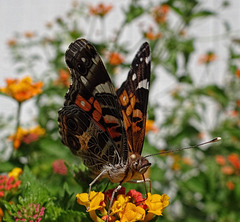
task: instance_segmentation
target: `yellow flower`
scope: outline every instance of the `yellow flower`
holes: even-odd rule
[[[165,194],[161,195],[157,194],[154,194],[148,193],[147,197],[148,197],[145,203],[147,206],[149,210],[147,211],[150,213],[152,213],[156,215],[162,215],[163,209],[169,205],[169,197]]]
[[[112,215],[116,213],[122,212],[124,209],[128,201],[129,201],[131,197],[130,196],[126,196],[122,194],[120,194],[117,196],[117,200],[115,201],[114,202],[112,206]]]
[[[76,195],[78,204],[83,205],[86,207],[88,212],[97,210],[103,208],[105,205],[103,201],[104,201],[104,194],[102,192],[98,192],[92,191],[90,193],[90,203],[88,197],[88,193],[84,193],[78,194]]]
[[[41,93],[42,91],[43,83],[41,82],[32,82],[32,81],[31,77],[27,76],[22,79],[6,79],[7,86],[5,87],[0,88],[0,92],[1,92],[13,98],[19,102],[22,102],[31,98],[36,95]]]
[[[78,204],[83,205],[87,208],[87,212],[89,212],[90,216],[93,220],[93,221],[98,222],[103,222],[103,220],[97,216],[95,210],[104,210],[105,205],[104,200],[104,195],[102,192],[98,192],[92,191],[90,193],[90,201],[89,203],[88,193],[84,193],[78,194],[76,195]],[[105,212],[104,212],[105,214],[107,213]]]
[[[13,177],[17,179],[19,176],[19,174],[20,176],[23,172],[21,168],[15,168],[10,172],[8,174],[9,177]]]
[[[138,206],[135,205],[135,204],[128,202],[126,205],[126,206],[123,211],[119,213],[120,221],[121,222],[131,222],[140,221],[144,219],[145,217],[145,211],[142,207]]]
[[[29,129],[25,129],[20,127],[18,128],[16,133],[15,134],[10,136],[9,138],[12,142],[13,140],[13,147],[16,149],[18,149],[22,142],[28,144],[37,140],[38,140],[39,136],[40,136],[44,135],[45,131],[44,129],[39,126],[37,126]]]

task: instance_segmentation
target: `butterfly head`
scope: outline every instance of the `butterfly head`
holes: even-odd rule
[[[130,169],[133,169],[131,170],[138,174],[144,174],[151,165],[151,164],[147,159],[136,153],[133,153],[129,155],[129,163]]]

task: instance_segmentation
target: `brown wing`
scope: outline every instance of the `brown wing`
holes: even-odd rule
[[[127,79],[117,91],[118,98],[122,108],[124,123],[127,134],[127,138],[129,146],[130,152],[137,153],[141,154],[145,135],[145,131],[147,111],[148,97],[149,92],[150,74],[151,61],[150,60],[150,48],[147,42],[141,46],[134,59],[131,66]]]
[[[79,39],[70,44],[65,56],[66,61],[71,73],[72,83],[65,97],[64,107],[59,112],[59,125],[63,143],[69,147],[74,154],[81,156],[87,166],[91,169],[91,163],[88,163],[93,156],[95,159],[93,164],[101,166],[104,164],[116,164],[116,162],[121,162],[125,163],[127,161],[128,151],[126,135],[125,129],[123,125],[123,119],[120,106],[118,100],[114,87],[98,53],[94,47],[85,39]]]

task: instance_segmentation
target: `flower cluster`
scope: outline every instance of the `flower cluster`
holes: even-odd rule
[[[41,82],[33,82],[31,77],[27,76],[22,79],[6,79],[6,82],[7,86],[5,87],[0,88],[0,92],[1,92],[11,97],[16,100],[16,101],[21,102],[25,101],[42,92],[43,83]]]
[[[44,216],[44,212],[45,208],[39,204],[32,203],[25,207],[24,206],[17,212],[17,216],[15,216],[15,221],[19,221],[40,222],[42,219],[43,214]]]
[[[221,172],[226,175],[231,176],[229,175],[234,175],[239,176],[240,172],[240,158],[238,154],[234,153],[232,153],[226,157],[222,155],[217,155],[216,157],[216,161],[221,167]],[[233,190],[235,186],[234,182],[230,180],[228,180],[226,186],[227,184],[228,189]]]
[[[30,143],[38,140],[40,136],[44,135],[45,131],[46,130],[40,127],[41,126],[37,126],[29,129],[25,129],[20,127],[18,127],[17,132],[9,137],[10,140],[13,141],[13,147],[16,149],[18,149],[20,146],[22,142],[26,144],[30,144]]]
[[[157,24],[161,24],[166,22],[166,18],[169,11],[169,6],[167,4],[163,4],[163,5],[155,7],[153,10],[152,15],[153,13],[153,17],[154,19]]]
[[[124,61],[124,59],[122,55],[116,52],[111,52],[110,54],[109,52],[108,59],[109,64],[114,65],[112,66],[116,66],[122,64]]]
[[[0,175],[0,198],[6,197],[5,196],[9,193],[14,193],[18,188],[22,181],[18,180],[19,175],[22,173],[22,169],[18,168],[14,168],[8,175]]]
[[[103,3],[99,3],[98,5],[94,7],[95,6],[89,6],[89,14],[92,15],[103,17],[111,11],[113,7],[112,5],[104,5]]]
[[[93,221],[105,221],[107,218],[107,208],[111,207],[111,209],[109,217],[109,221],[127,222],[142,221],[149,221],[153,219],[154,215],[162,215],[163,209],[168,206],[169,202],[169,197],[165,194],[161,195],[148,193],[147,195],[147,199],[143,198],[141,193],[140,193],[135,190],[131,190],[125,195],[125,188],[121,188],[117,193],[117,197],[113,199],[112,206],[109,206],[110,201],[112,196],[113,189],[109,190],[104,193],[91,191],[90,196],[90,202],[87,193],[77,194],[77,201],[80,205],[84,205]]]
[[[67,173],[67,168],[64,163],[64,160],[60,159],[59,160],[55,160],[52,164],[52,167],[55,174],[66,175]]]
[[[216,162],[220,165],[222,166],[221,170],[223,174],[230,175],[234,174],[239,175],[240,173],[240,159],[238,155],[239,154],[233,153],[226,157],[222,155],[217,155],[216,158]]]

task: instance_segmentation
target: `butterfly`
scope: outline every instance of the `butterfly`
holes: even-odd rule
[[[132,62],[126,81],[123,82],[120,88],[116,90],[97,51],[90,42],[81,38],[70,44],[65,54],[65,60],[71,74],[71,84],[68,91],[65,96],[64,106],[59,110],[58,114],[59,130],[63,144],[69,147],[73,154],[79,156],[90,171],[94,179],[90,186],[98,180],[103,178],[107,178],[112,182],[121,184],[125,182],[133,181],[139,178],[144,178],[144,174],[151,164],[146,158],[141,156],[145,134],[146,119],[150,80],[150,69],[151,65],[150,52],[150,48],[147,42],[143,43]]]

